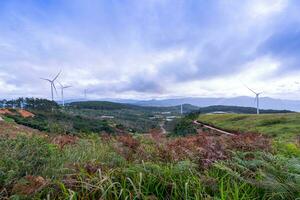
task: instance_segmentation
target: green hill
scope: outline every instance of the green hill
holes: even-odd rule
[[[288,114],[262,114],[258,115],[240,114],[214,114],[200,115],[198,119],[200,121],[214,126],[228,131],[239,132],[252,132],[264,134],[276,138],[286,140],[292,140],[300,136],[300,114],[296,113],[290,113]]]

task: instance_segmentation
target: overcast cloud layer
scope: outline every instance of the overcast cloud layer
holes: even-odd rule
[[[50,85],[39,77],[52,78],[62,69],[60,81],[73,87],[66,91],[67,98],[83,98],[83,90],[88,89],[88,98],[137,98],[141,99],[192,96],[219,96],[224,97],[246,95],[253,95],[243,86],[242,82],[257,91],[264,91],[265,96],[293,99],[300,99],[300,2],[296,0],[217,0],[213,1],[201,0],[66,0],[29,0],[25,2],[20,0],[0,0],[0,97],[10,98],[21,96],[50,97]]]

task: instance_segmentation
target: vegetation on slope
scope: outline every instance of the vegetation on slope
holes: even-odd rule
[[[200,121],[214,126],[222,129],[234,132],[241,133],[253,133],[262,134],[274,139],[273,146],[274,144],[275,149],[285,156],[287,157],[291,157],[295,156],[300,158],[300,132],[299,134],[300,126],[300,114],[296,113],[292,113],[288,114],[272,114],[250,115],[225,114],[219,115],[200,115],[198,119]]]
[[[198,119],[202,122],[230,131],[237,132],[248,132],[259,133],[264,134],[271,137],[285,140],[294,139],[299,135],[300,125],[300,114],[294,113],[288,114],[264,114],[256,115],[234,114],[228,114],[206,115],[200,115]]]
[[[90,133],[99,133],[103,131],[107,133],[114,133],[113,127],[111,127],[107,121],[98,119],[92,119],[76,115],[70,115],[58,110],[47,112],[36,110],[34,110],[35,117],[31,117],[25,118],[15,112],[6,116],[12,119],[17,123],[23,125],[36,129],[52,133],[65,133],[69,134]]]
[[[132,117],[139,116],[146,119],[153,111],[121,109],[102,110],[79,108],[69,108],[64,110],[60,109],[52,109],[47,112],[31,109],[36,113],[34,118],[22,118],[18,115],[11,115],[9,119],[14,119],[29,126],[35,124],[42,127],[51,128],[50,132],[67,133],[74,130],[78,137],[63,135],[56,136],[53,134],[29,137],[33,134],[16,137],[17,133],[12,138],[1,134],[0,141],[0,169],[0,199],[130,199],[225,199],[241,200],[258,199],[297,199],[300,195],[300,153],[299,149],[300,141],[296,142],[297,133],[293,132],[298,126],[298,114],[276,115],[202,115],[198,118],[210,124],[243,133],[231,136],[225,135],[213,135],[197,128],[192,122],[199,117],[197,112],[174,121],[173,134],[179,137],[168,137],[155,130],[145,135],[124,133],[119,135],[99,134],[91,134],[112,126],[108,122],[99,118],[104,112],[111,113],[133,112]],[[285,132],[276,126],[283,126],[292,132]],[[4,124],[16,124],[12,122],[1,122],[0,127]],[[26,129],[13,128],[15,132],[21,131]],[[277,141],[283,139],[280,143],[273,143],[273,137]],[[265,131],[268,127],[277,133]],[[126,128],[120,124],[115,128]],[[285,142],[293,139],[293,143]],[[106,126],[100,126],[105,122]],[[255,126],[262,129],[254,129]]]
[[[181,138],[166,138],[155,134],[150,137],[125,135],[121,136],[105,136],[91,135],[82,137],[75,145],[68,145],[61,149],[46,138],[32,137],[20,137],[16,139],[0,138],[0,153],[5,156],[0,157],[0,198],[35,199],[166,199],[285,199],[294,199],[300,195],[299,179],[300,171],[298,165],[300,161],[295,158],[286,158],[271,154],[268,139],[255,135],[225,136],[220,137],[205,135],[200,135]]]

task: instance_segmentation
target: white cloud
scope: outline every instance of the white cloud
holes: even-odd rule
[[[138,1],[130,1],[126,4],[120,3],[112,3],[102,4],[96,1],[92,7],[88,6],[82,1],[78,0],[73,4],[64,3],[44,10],[34,3],[26,6],[15,4],[6,7],[15,15],[12,16],[0,9],[3,20],[0,24],[0,84],[3,95],[49,96],[49,85],[41,81],[39,77],[53,77],[60,69],[64,70],[60,79],[64,83],[74,86],[68,90],[68,97],[72,98],[81,97],[84,88],[91,88],[91,97],[146,98],[176,96],[223,96],[246,95],[250,94],[241,84],[239,79],[255,88],[266,88],[269,95],[276,96],[284,91],[271,89],[270,85],[280,85],[286,81],[298,78],[288,74],[282,77],[277,74],[285,65],[279,57],[257,53],[261,44],[265,40],[277,30],[282,21],[277,21],[277,17],[287,13],[291,2],[286,0],[254,0],[241,3],[237,1],[195,1],[191,3],[183,1],[160,1],[154,0],[146,3]],[[290,92],[297,90],[290,86]]]
[[[284,10],[287,6],[288,5],[288,1],[286,0],[253,0],[249,2],[249,8],[248,6],[249,11],[248,12],[251,17],[262,20],[262,18],[266,18],[271,17],[276,14],[278,14]]]

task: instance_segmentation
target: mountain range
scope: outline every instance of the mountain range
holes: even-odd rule
[[[252,107],[256,107],[256,103],[254,97],[242,96],[237,97],[227,98],[220,98],[190,97],[184,98],[162,99],[143,100],[129,99],[116,99],[112,98],[98,99],[96,100],[103,101],[108,101],[113,102],[130,104],[144,106],[157,106],[159,107],[174,106],[182,104],[189,104],[200,107],[204,107],[216,105],[235,106]],[[260,108],[263,109],[286,110],[289,110],[299,112],[300,110],[300,101],[296,100],[277,99],[268,97],[260,97]],[[81,101],[85,101],[82,99],[78,99],[74,100],[70,100],[67,102]]]

